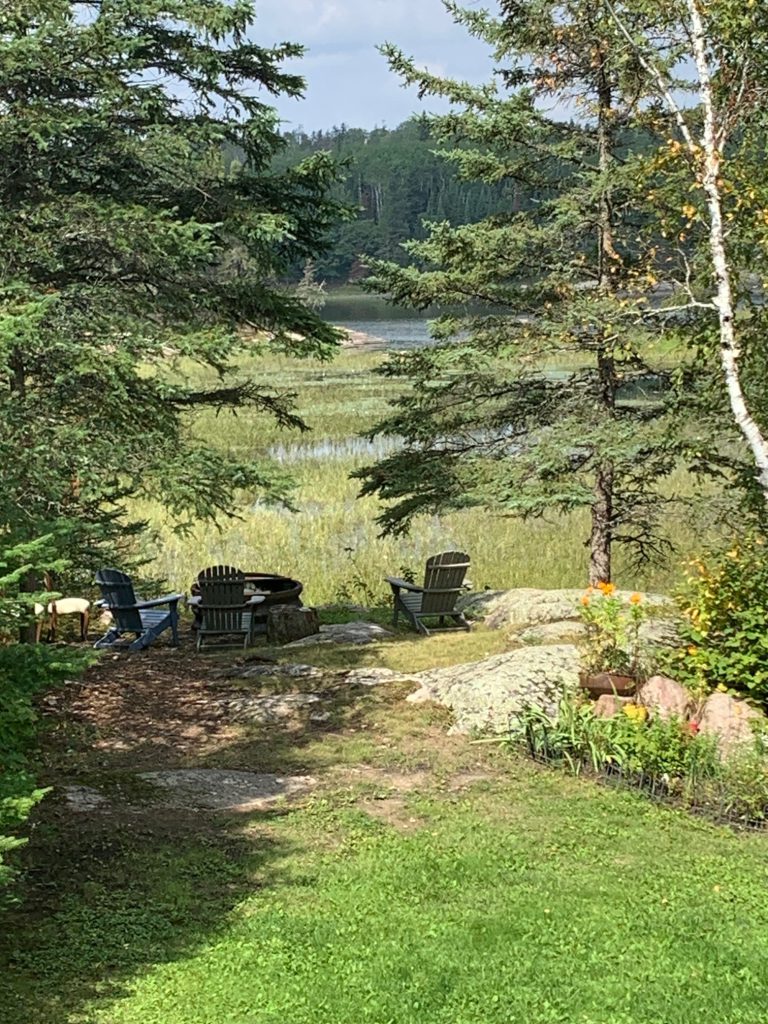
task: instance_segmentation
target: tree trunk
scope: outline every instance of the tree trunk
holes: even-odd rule
[[[598,96],[598,145],[599,167],[603,182],[598,211],[598,247],[599,269],[598,286],[601,293],[615,292],[615,280],[621,265],[621,258],[615,247],[613,220],[613,209],[608,177],[613,159],[614,132],[611,88],[605,69],[606,53],[601,51],[597,84]],[[611,552],[612,546],[614,479],[615,468],[611,461],[606,459],[600,462],[596,473],[590,542],[590,584],[611,581]],[[600,349],[597,354],[597,365],[599,384],[599,400],[606,417],[615,417],[615,400],[618,383],[615,362],[609,350]]]
[[[710,247],[717,290],[717,304],[720,326],[720,359],[731,408],[737,425],[747,442],[755,460],[758,482],[768,503],[768,443],[757,423],[749,412],[740,379],[740,348],[735,330],[735,311],[730,267],[727,256],[720,184],[722,152],[716,129],[716,116],[705,26],[696,0],[687,0],[691,21],[691,35],[694,57],[699,77],[704,118],[702,187],[706,196],[710,218]]]
[[[22,579],[20,585],[20,592],[27,594],[35,593],[41,590],[40,580],[34,572],[29,572]],[[38,636],[37,622],[34,619],[30,624],[23,626],[19,629],[19,643],[24,644],[37,642]]]

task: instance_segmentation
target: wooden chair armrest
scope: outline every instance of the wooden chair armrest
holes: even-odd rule
[[[202,603],[196,603],[195,607],[200,610],[204,611],[231,610],[246,610],[259,604],[266,599],[262,596],[257,596],[247,600],[241,604],[225,605],[215,604],[217,605],[206,605]]]
[[[163,595],[165,596],[145,601],[137,601],[136,605],[130,606],[139,609],[144,609],[166,604],[171,605],[176,604],[186,596],[182,593]]]
[[[412,592],[421,593],[425,593],[424,588],[399,578],[385,577],[386,581],[391,585],[393,589],[404,589]]]

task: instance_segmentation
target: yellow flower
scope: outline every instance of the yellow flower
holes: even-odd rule
[[[634,605],[639,605],[642,601],[642,596],[639,592],[634,592],[630,597],[630,603]]]
[[[720,683],[716,688],[717,690],[721,692],[726,693],[728,692],[728,687],[724,684]]]
[[[632,704],[628,704],[623,707],[623,712],[631,721],[640,723],[645,721],[648,715],[648,711],[646,707],[642,705]]]
[[[611,583],[601,583],[599,586],[604,596],[610,596],[615,593],[616,589],[615,584]]]
[[[692,645],[688,647],[688,654],[693,657],[694,656],[698,653],[698,649],[697,647]]]

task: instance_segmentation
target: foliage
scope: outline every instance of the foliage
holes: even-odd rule
[[[0,530],[13,542],[52,533],[60,552],[84,576],[115,547],[134,550],[140,523],[125,523],[125,499],[136,495],[158,499],[176,521],[206,520],[231,510],[239,492],[275,499],[286,494],[288,478],[267,461],[213,450],[208,438],[188,431],[189,411],[204,405],[220,413],[247,405],[283,427],[303,427],[291,409],[291,397],[253,378],[239,378],[233,360],[245,347],[328,357],[334,350],[337,332],[273,282],[289,268],[316,255],[341,208],[328,194],[337,174],[333,160],[319,154],[282,173],[269,168],[283,144],[265,94],[300,95],[304,82],[281,67],[302,52],[289,43],[267,49],[248,39],[255,15],[249,1],[113,0],[13,0],[0,10],[0,231],[4,240],[0,280],[0,458]],[[194,387],[187,370],[194,364],[212,369],[216,379],[205,390]],[[236,145],[244,156],[238,173],[229,173],[221,156],[224,144]]]
[[[306,261],[302,277],[295,289],[295,295],[306,307],[313,311],[317,312],[323,308],[327,300],[324,282],[318,282],[315,265],[313,261]]]
[[[0,642],[0,814],[0,890],[7,886],[13,875],[6,856],[24,842],[15,834],[46,790],[38,788],[29,766],[29,759],[37,734],[37,716],[32,702],[36,695],[78,672],[87,664],[90,657],[79,652],[7,642],[15,634],[33,618],[35,602],[48,599],[51,595],[42,592],[36,593],[19,589],[29,576],[45,570],[62,569],[62,564],[51,557],[51,537],[45,537],[4,551],[0,560],[0,637],[4,636],[5,642]]]
[[[639,593],[633,593],[626,602],[616,591],[615,584],[599,584],[597,588],[589,588],[579,601],[578,609],[582,620],[586,626],[586,634],[581,646],[581,655],[583,670],[588,673],[611,672],[636,676],[641,666],[640,628],[647,615],[647,610]]]
[[[688,723],[675,719],[664,721],[657,717],[649,719],[637,705],[626,705],[623,713],[613,717],[602,717],[595,715],[592,701],[563,694],[555,716],[550,717],[537,707],[527,708],[521,717],[519,730],[534,756],[565,763],[576,774],[587,764],[596,772],[610,765],[631,774],[690,781],[715,775],[718,769],[716,744]]]
[[[334,189],[334,195],[357,210],[357,219],[341,223],[332,233],[329,251],[317,260],[319,277],[338,283],[364,276],[361,254],[402,263],[408,259],[401,245],[410,238],[426,238],[425,221],[447,221],[454,225],[476,222],[499,211],[529,208],[540,198],[538,188],[523,183],[464,181],[453,164],[442,159],[435,150],[438,144],[425,118],[411,118],[395,129],[380,127],[368,131],[343,125],[309,134],[298,130],[285,134],[286,148],[276,155],[274,165],[277,169],[290,167],[313,154],[329,150],[344,166],[343,179]]]
[[[408,536],[380,536],[375,519],[379,507],[374,496],[356,500],[356,484],[348,475],[371,460],[371,447],[357,437],[369,423],[385,413],[387,399],[397,393],[393,382],[377,380],[373,371],[385,355],[344,348],[331,366],[319,368],[313,360],[247,359],[241,364],[244,375],[267,372],[276,389],[297,393],[297,413],[313,422],[312,434],[288,444],[275,424],[265,424],[255,409],[242,410],[225,436],[212,409],[201,409],[193,416],[192,429],[222,451],[273,455],[298,483],[292,499],[300,514],[249,500],[243,494],[236,519],[219,519],[219,530],[199,523],[181,537],[158,501],[138,503],[132,513],[149,521],[151,531],[140,550],[149,561],[146,572],[184,591],[203,563],[258,566],[303,580],[307,601],[322,605],[337,600],[339,589],[349,584],[348,558],[343,549],[351,546],[368,587],[382,597],[382,577],[397,574],[405,563],[422,579],[426,557],[444,549],[469,550],[472,555],[471,577],[476,589],[505,589],[517,586],[578,589],[584,578],[582,537],[590,529],[587,509],[535,519],[501,518],[489,524],[487,513],[477,507],[433,517],[419,517]],[[694,555],[711,528],[704,520],[723,492],[709,486],[705,501],[693,501],[685,516],[673,517],[667,533],[683,559]],[[670,594],[680,579],[677,559],[646,567],[639,574],[630,568],[628,552],[618,550],[614,577],[625,586]],[[665,484],[670,493],[692,499],[697,493],[695,481],[680,469]],[[374,452],[387,450],[375,442]]]
[[[768,820],[768,747],[763,736],[756,736],[755,741],[721,759],[715,737],[701,735],[696,723],[675,719],[648,718],[645,708],[632,704],[625,705],[622,713],[610,718],[596,716],[592,702],[563,694],[556,715],[549,716],[536,706],[525,709],[512,738],[523,738],[533,757],[566,767],[576,775],[586,768],[598,773],[607,771],[631,784],[637,783],[725,821],[751,825]]]
[[[609,581],[613,543],[628,544],[637,565],[667,552],[658,521],[667,507],[659,485],[685,458],[702,462],[704,428],[684,413],[691,387],[690,374],[665,372],[658,359],[659,320],[642,316],[668,241],[641,228],[651,219],[646,183],[648,152],[656,147],[668,126],[647,117],[643,100],[648,88],[644,70],[617,36],[608,6],[600,0],[584,0],[566,7],[548,0],[527,4],[501,2],[501,19],[446,3],[455,20],[492,47],[498,71],[493,81],[477,88],[422,71],[393,46],[384,48],[393,70],[422,93],[450,99],[453,112],[429,119],[430,129],[463,180],[526,186],[538,199],[526,209],[501,208],[475,224],[456,226],[443,219],[429,224],[427,237],[408,242],[409,266],[373,259],[371,287],[398,303],[421,309],[437,304],[457,307],[435,322],[436,347],[394,357],[383,372],[411,386],[376,432],[405,439],[404,447],[359,473],[365,494],[376,494],[387,503],[379,521],[387,532],[404,532],[416,516],[476,506],[529,519],[553,510],[590,512],[590,581]],[[564,122],[561,105],[579,107],[579,120]],[[668,322],[663,328],[669,337],[677,328]]]
[[[676,314],[701,323],[694,342],[717,378],[712,410],[726,432],[739,434],[740,450],[749,469],[751,489],[762,502],[761,519],[768,517],[768,440],[762,382],[754,367],[765,361],[762,300],[754,301],[766,274],[765,215],[766,178],[764,155],[768,90],[768,64],[765,57],[767,30],[764,5],[756,2],[679,0],[662,8],[648,0],[625,0],[609,7],[629,53],[642,65],[656,98],[652,116],[662,111],[673,121],[667,142],[659,149],[657,165],[660,172],[661,224],[664,237],[675,236],[681,244],[671,249],[663,263],[666,278],[675,282],[677,293],[671,304]],[[702,352],[701,340],[706,333],[709,341]]]
[[[727,551],[715,551],[690,563],[687,582],[679,597],[684,617],[681,632],[683,645],[674,655],[672,669],[682,681],[701,689],[727,688],[765,703],[768,699],[768,635],[765,630],[768,619],[768,550],[764,537],[757,535],[736,540]]]

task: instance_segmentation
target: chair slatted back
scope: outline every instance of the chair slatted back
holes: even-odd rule
[[[426,591],[437,589],[448,592],[435,594],[425,593],[422,598],[421,613],[430,613],[439,614],[452,612],[462,591],[462,585],[470,563],[467,553],[450,551],[429,558],[426,564],[424,587]]]
[[[131,577],[120,571],[109,567],[98,571],[96,575],[96,581],[100,588],[102,596],[114,620],[116,627],[123,632],[143,632],[143,627],[139,611],[134,607],[137,601]]]
[[[245,574],[235,567],[220,565],[207,568],[198,575],[198,584],[201,598],[200,609],[202,616],[202,629],[206,631],[226,633],[231,632],[235,633],[244,631],[243,618],[245,607]]]

